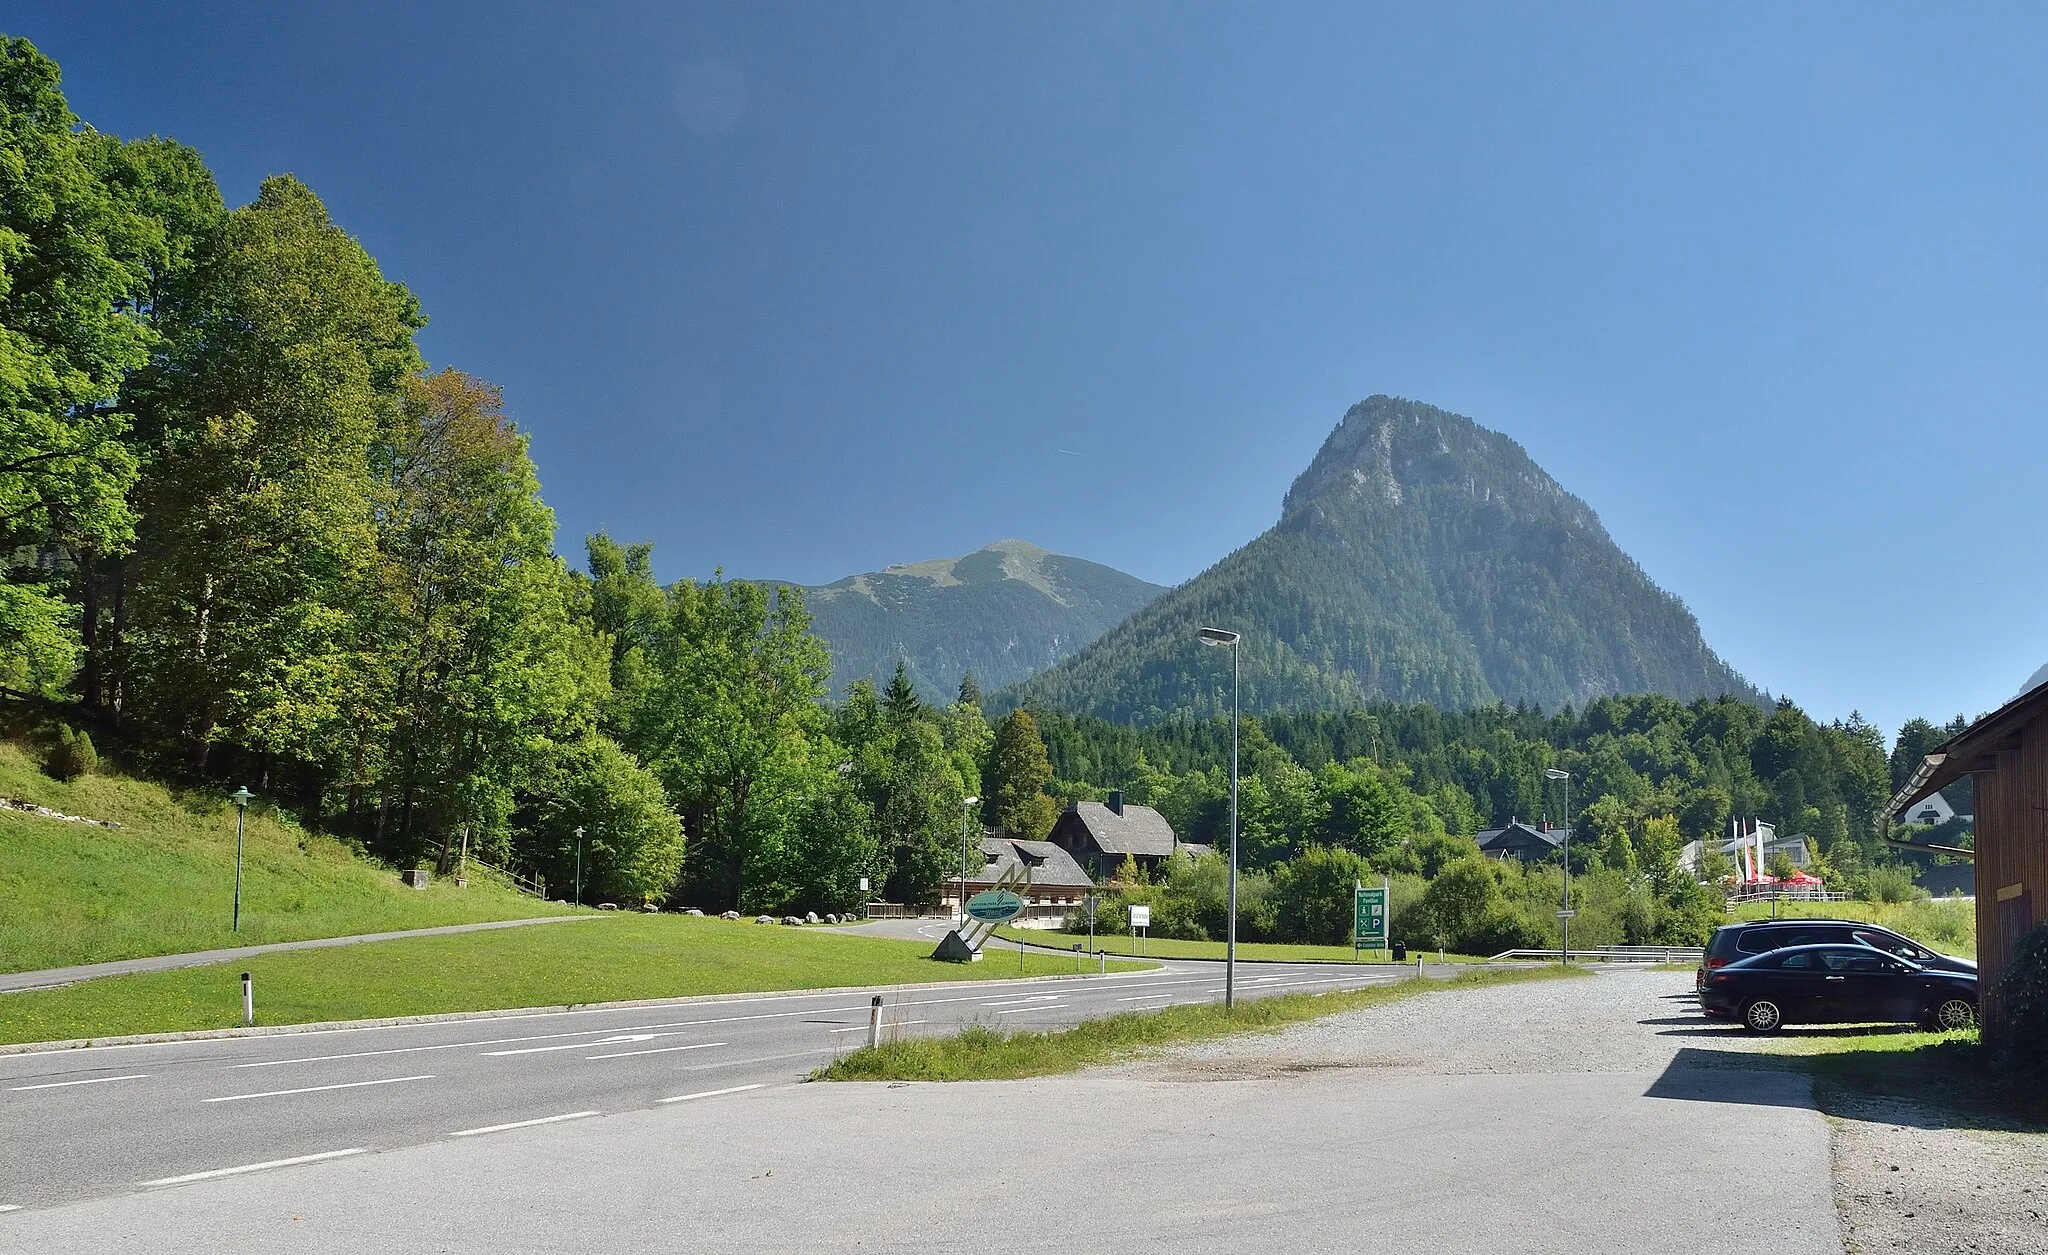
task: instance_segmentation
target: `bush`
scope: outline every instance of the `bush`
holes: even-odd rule
[[[60,724],[43,764],[44,773],[54,779],[67,782],[98,770],[98,755],[89,735]]]
[[[1300,856],[1275,868],[1273,875],[1277,922],[1281,940],[1329,945],[1347,944],[1352,938],[1356,884],[1369,878],[1378,879],[1369,862],[1358,854],[1339,847],[1311,846]]]
[[[1997,983],[2001,1018],[1996,1027],[1994,1066],[2011,1074],[2038,1077],[2048,1066],[2048,922],[2038,925],[2018,943],[2011,962]]]
[[[1869,868],[1858,877],[1856,887],[1861,897],[1870,901],[1892,904],[1908,902],[1927,895],[1916,883],[1911,869],[1902,865],[1890,864]]]

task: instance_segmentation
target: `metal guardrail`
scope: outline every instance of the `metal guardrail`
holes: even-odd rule
[[[1567,952],[1557,949],[1513,949],[1489,957],[1489,962],[1520,958],[1535,959],[1580,959],[1605,962],[1633,962],[1658,963],[1699,962],[1705,953],[1700,947],[1627,946],[1575,948]]]

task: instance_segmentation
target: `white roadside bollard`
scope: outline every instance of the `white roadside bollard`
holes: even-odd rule
[[[1424,973],[1424,959],[1422,954],[1418,952],[1417,959],[1417,974],[1418,978],[1422,977]]]
[[[868,1034],[868,1045],[870,1049],[878,1048],[880,1044],[881,1028],[881,1011],[883,999],[880,995],[874,995],[871,1000],[869,1029]]]
[[[254,1021],[253,998],[253,978],[251,972],[243,972],[241,976],[243,1009],[246,1026],[253,1026]]]

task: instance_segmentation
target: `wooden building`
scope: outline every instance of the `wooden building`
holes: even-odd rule
[[[1171,825],[1154,808],[1123,802],[1121,791],[1110,793],[1107,803],[1083,801],[1070,805],[1057,820],[1047,840],[1070,853],[1075,860],[1097,878],[1113,875],[1127,856],[1143,871],[1155,871],[1180,851],[1196,856],[1208,852],[1208,847],[1180,841]]]
[[[2048,686],[2031,689],[1933,750],[1891,803],[1887,818],[1911,812],[1914,805],[1966,775],[1974,778],[1975,873],[1980,1013],[1987,1036],[1999,1030],[1995,986],[2020,939],[2048,917]]]

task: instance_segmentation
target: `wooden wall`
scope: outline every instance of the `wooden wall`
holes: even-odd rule
[[[1987,1031],[1996,1032],[1995,984],[2018,940],[2048,915],[2048,715],[2022,728],[2015,745],[1995,754],[1995,768],[1975,775],[1977,924],[1980,991]]]

